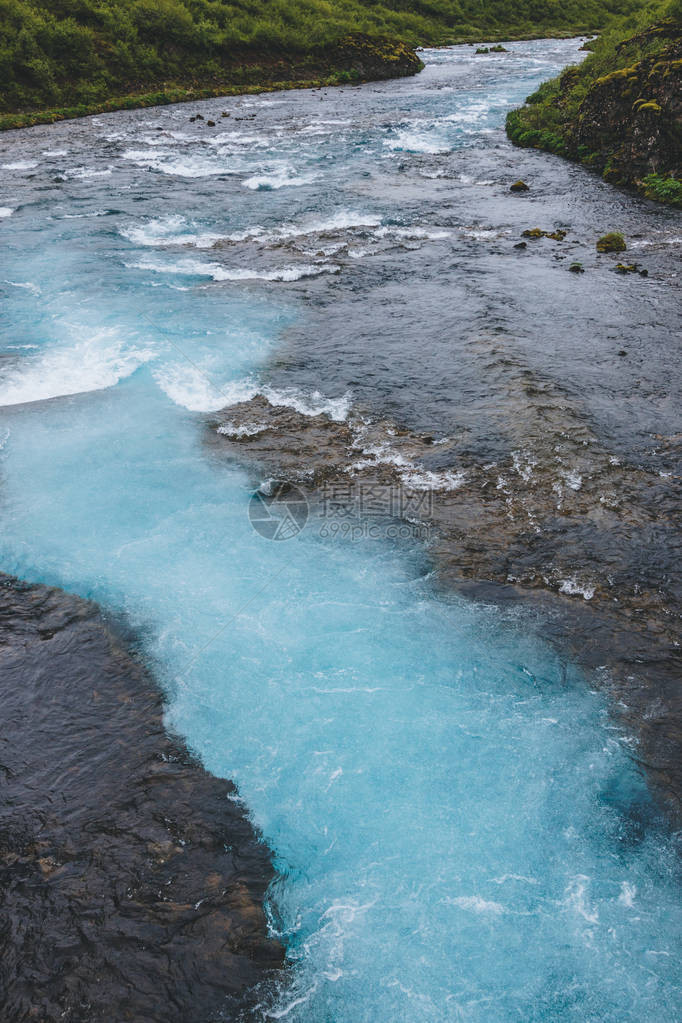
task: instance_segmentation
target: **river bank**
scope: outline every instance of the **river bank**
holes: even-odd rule
[[[261,94],[275,91],[317,88],[366,83],[417,74],[423,67],[417,51],[402,41],[354,35],[319,53],[314,52],[291,58],[266,53],[238,55],[232,68],[226,68],[214,79],[161,82],[101,100],[57,107],[0,112],[0,132],[112,112],[191,102],[211,98]],[[565,30],[542,29],[518,34],[500,32],[460,36],[456,34],[444,40],[441,45],[477,45],[548,38],[569,39],[586,35],[592,37],[601,30],[582,24],[577,24]]]
[[[274,877],[270,853],[251,825],[233,784],[209,775],[182,740],[164,731],[162,695],[140,661],[131,656],[122,632],[106,622],[96,606],[61,591],[0,576],[0,651],[2,718],[0,737],[0,954],[0,1014],[11,1023],[59,1021],[140,1020],[162,1023],[221,1018],[244,1019],[260,998],[254,989],[283,964],[283,948],[269,934],[263,899]]]
[[[56,108],[0,113],[0,131],[52,123],[96,114],[196,101],[213,97],[230,97],[282,90],[316,88],[342,84],[378,81],[419,73],[423,65],[413,50],[400,41],[354,35],[326,48],[292,57],[253,53],[238,54],[233,57],[233,62],[213,77],[192,78],[188,81],[177,80],[165,81],[104,100]]]

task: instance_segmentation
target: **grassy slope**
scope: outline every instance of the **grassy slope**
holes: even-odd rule
[[[545,83],[526,102],[525,106],[509,115],[506,128],[511,139],[520,145],[544,149],[579,161],[601,172],[606,181],[636,187],[650,198],[682,207],[682,125],[680,121],[680,96],[682,76],[682,0],[659,2],[617,21],[595,44],[594,51],[580,67],[567,69],[559,78]]]
[[[391,38],[410,45],[576,33],[601,28],[612,16],[637,9],[643,0],[0,0],[0,127],[9,127],[86,111],[217,94],[276,84],[331,80],[340,72],[349,80],[373,76],[381,63],[402,67],[386,41]],[[339,45],[358,32],[378,42],[384,50],[372,70],[372,58],[354,63],[339,57]]]

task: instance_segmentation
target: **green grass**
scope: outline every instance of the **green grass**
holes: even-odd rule
[[[656,201],[662,202],[682,209],[682,181],[676,179],[670,176],[662,176],[658,174],[650,174],[643,178],[642,183],[645,196]]]
[[[185,94],[226,92],[225,86],[250,87],[255,67],[264,69],[263,85],[273,81],[272,65],[284,64],[279,80],[296,81],[295,69],[305,55],[329,60],[312,78],[321,81],[340,69],[333,65],[333,47],[350,34],[403,41],[409,45],[560,35],[599,29],[610,17],[638,9],[642,0],[467,0],[153,0],[0,0],[0,115],[3,124],[26,123],[41,111],[67,116],[66,111],[104,109],[126,97],[138,97],[141,104],[150,95],[184,98]]]

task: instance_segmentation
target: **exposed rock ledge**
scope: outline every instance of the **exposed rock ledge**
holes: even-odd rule
[[[680,536],[676,521],[679,498],[679,477],[625,465],[601,447],[579,416],[545,384],[525,382],[525,416],[518,407],[515,422],[523,448],[495,464],[477,465],[458,449],[457,438],[436,445],[431,437],[414,435],[387,421],[335,422],[326,415],[306,416],[289,407],[273,406],[261,396],[223,410],[208,421],[207,442],[216,451],[253,467],[255,484],[267,476],[301,485],[312,508],[307,529],[329,526],[329,495],[351,509],[338,520],[348,524],[361,506],[361,490],[375,507],[388,507],[388,493],[400,490],[408,505],[408,518],[425,528],[429,553],[442,584],[478,599],[505,604],[517,600],[538,613],[541,631],[585,668],[591,683],[609,688],[615,716],[640,739],[634,757],[646,768],[649,781],[674,820],[682,820],[682,701],[680,692],[679,603]],[[659,440],[671,460],[680,437]]]
[[[8,1023],[138,1022],[179,1023],[247,1019],[256,997],[254,987],[282,964],[283,948],[269,937],[263,899],[274,874],[270,856],[237,800],[235,786],[208,774],[179,740],[169,737],[162,724],[162,699],[157,687],[93,605],[55,589],[25,585],[0,574],[0,937],[0,1018]]]

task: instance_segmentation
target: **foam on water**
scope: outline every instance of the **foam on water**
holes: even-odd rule
[[[11,171],[22,171],[34,169],[39,166],[39,161],[35,160],[21,160],[3,164],[0,165],[0,169]]]
[[[120,228],[120,235],[137,245],[155,247],[184,245],[200,248],[209,248],[225,237],[221,234],[208,232],[197,232],[193,225],[184,217],[177,215],[165,218],[155,219],[142,223],[138,223]]]
[[[308,277],[314,277],[326,273],[337,273],[341,268],[332,264],[306,265],[291,266],[274,269],[229,268],[216,263],[204,263],[198,260],[187,259],[171,263],[150,259],[124,264],[131,269],[149,270],[154,272],[209,277],[215,281],[252,281],[259,280],[269,282],[292,282]]]
[[[7,406],[38,401],[111,387],[155,357],[154,349],[133,347],[118,339],[114,330],[102,330],[93,336],[70,346],[57,346],[51,347],[0,372],[0,405]]]
[[[171,176],[189,178],[201,178],[227,174],[239,174],[249,167],[247,162],[211,154],[195,154],[191,152],[178,154],[172,149],[160,150],[127,150],[123,155],[125,159],[139,166]]]
[[[246,178],[243,182],[243,186],[252,190],[276,190],[286,187],[295,187],[310,184],[318,178],[318,174],[298,174],[294,168],[288,167],[283,167],[268,173],[258,174]]]
[[[360,126],[323,139],[291,130],[290,96],[237,102],[271,111],[272,160],[247,150],[234,158],[185,137],[139,149],[140,113],[107,116],[111,174],[80,186],[58,187],[63,214],[36,188],[30,217],[15,216],[3,224],[13,262],[1,275],[15,282],[40,282],[40,301],[21,287],[7,291],[8,335],[0,383],[2,485],[0,551],[2,569],[72,589],[128,616],[169,696],[168,718],[216,773],[233,778],[277,859],[282,878],[271,894],[272,924],[288,942],[291,967],[276,1000],[263,1004],[262,1019],[302,1023],[513,1023],[668,1023],[682,1013],[676,950],[681,930],[675,849],[656,819],[630,749],[610,723],[604,702],[518,618],[434,593],[421,552],[380,540],[332,541],[314,515],[298,538],[279,544],[257,535],[247,519],[252,481],[206,446],[206,412],[262,394],[273,404],[347,420],[354,396],[343,387],[264,384],[262,365],[269,356],[299,365],[284,333],[304,330],[324,288],[359,307],[334,357],[352,366],[352,388],[386,373],[404,326],[398,319],[380,371],[351,348],[352,331],[372,355],[377,311],[390,317],[397,289],[418,303],[429,258],[410,264],[389,240],[422,241],[442,269],[442,249],[458,244],[461,229],[439,224],[488,224],[489,209],[440,207],[444,187],[415,176],[399,211],[385,198],[384,141],[421,124],[422,144],[455,146],[468,129],[500,127],[504,101],[517,102],[578,52],[575,43],[520,43],[494,73],[463,49],[432,51],[445,88],[432,88],[434,76],[337,93]],[[323,264],[298,288],[281,287],[294,265],[251,271],[268,247],[330,235],[329,244],[364,235],[389,270],[376,290],[364,293],[352,274],[331,277]],[[389,447],[367,448],[358,458],[389,460],[415,486],[456,488],[460,474],[418,467]],[[215,234],[221,244],[252,246],[247,263],[232,267],[167,251],[176,244],[198,247]],[[309,178],[318,147],[325,147],[324,172],[304,189],[242,187],[242,180],[275,173]],[[149,272],[230,280],[233,286],[152,287]],[[298,127],[318,125],[326,100],[297,95]],[[459,335],[461,248],[449,269],[457,317],[446,321],[451,335]],[[76,122],[45,128],[77,149],[83,126]],[[42,132],[19,134],[24,162],[46,141]],[[592,583],[575,572],[564,592],[588,598]],[[189,115],[178,106],[157,115],[180,127]],[[310,336],[310,355],[329,343],[323,331]],[[520,450],[514,472],[532,472],[529,458]],[[448,316],[439,291],[428,314]],[[445,72],[469,69],[451,88]],[[483,104],[478,74],[495,97]],[[475,286],[486,288],[487,263]],[[89,168],[87,151],[73,161]],[[293,157],[279,164],[283,144]]]
[[[427,128],[420,128],[416,126],[398,130],[395,135],[386,139],[383,144],[392,151],[433,154],[443,154],[450,151],[451,146]]]

